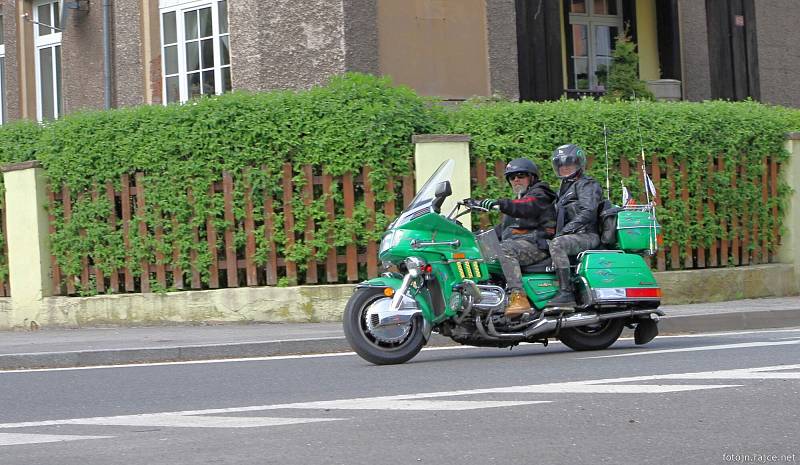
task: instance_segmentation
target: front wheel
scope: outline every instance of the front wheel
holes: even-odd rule
[[[590,325],[572,328],[566,328],[561,330],[558,337],[565,345],[576,351],[599,350],[605,349],[611,346],[620,336],[624,327],[624,323],[623,319],[618,318],[603,321],[595,325]]]
[[[406,362],[415,356],[425,344],[425,340],[423,336],[422,322],[420,318],[414,318],[406,325],[379,328],[373,327],[369,317],[373,306],[388,305],[392,299],[384,295],[383,287],[378,288],[365,288],[357,289],[349,300],[345,309],[343,317],[343,326],[346,339],[355,352],[364,359],[377,365],[398,364]]]

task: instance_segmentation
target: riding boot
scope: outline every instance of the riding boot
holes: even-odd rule
[[[574,307],[578,305],[575,300],[573,284],[571,277],[571,272],[569,268],[560,268],[556,269],[559,282],[559,291],[557,295],[548,302],[547,307],[557,307],[566,311],[574,311]]]
[[[512,289],[509,294],[509,305],[506,309],[504,315],[508,318],[514,318],[532,310],[531,305],[524,291],[520,289]]]

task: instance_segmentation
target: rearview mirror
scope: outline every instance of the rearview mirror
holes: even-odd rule
[[[446,198],[452,194],[452,189],[451,185],[449,181],[442,181],[437,185],[435,193],[435,198],[433,202],[433,207],[436,212],[439,212],[443,203]]]

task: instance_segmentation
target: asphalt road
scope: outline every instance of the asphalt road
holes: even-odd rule
[[[693,463],[800,463],[800,328],[736,333],[661,337],[643,348],[623,339],[606,351],[577,353],[557,343],[545,348],[534,344],[513,349],[438,348],[424,351],[409,363],[399,366],[374,367],[352,354],[277,357],[267,359],[93,368],[0,372],[0,464],[110,465],[115,464],[444,464],[631,463],[642,464]]]

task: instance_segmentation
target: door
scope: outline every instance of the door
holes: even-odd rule
[[[563,81],[561,45],[561,0],[516,0],[517,39],[520,100],[556,100],[563,94]]]
[[[720,99],[741,100],[751,97],[756,100],[760,98],[754,0],[706,0],[711,88],[711,98]]]

